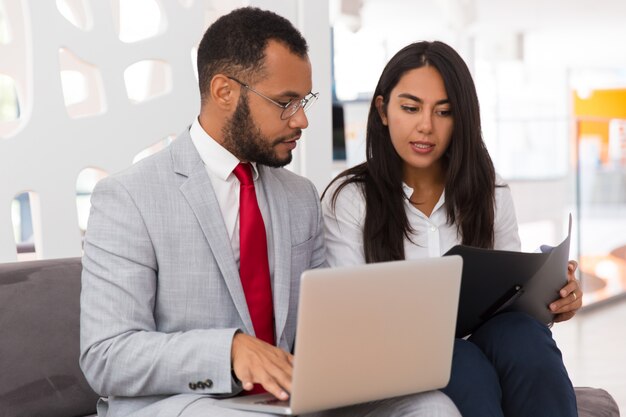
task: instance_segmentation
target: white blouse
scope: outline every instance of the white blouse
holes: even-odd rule
[[[334,209],[332,205],[332,195],[341,181],[337,181],[327,190],[322,201],[328,262],[330,266],[356,265],[365,263],[363,239],[363,228],[365,216],[365,200],[361,185],[352,183],[344,187],[338,195]],[[405,200],[405,208],[409,223],[415,232],[411,240],[404,238],[405,259],[414,259],[441,256],[454,246],[461,243],[456,226],[447,224],[444,192],[429,217]],[[496,187],[495,196],[494,249],[516,251],[520,251],[521,247],[512,196],[509,187]],[[403,189],[408,198],[412,195],[413,189],[403,183]],[[502,183],[498,176],[497,183]]]

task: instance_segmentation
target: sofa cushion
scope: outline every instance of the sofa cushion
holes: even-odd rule
[[[3,417],[31,416],[62,417],[82,416],[95,413],[96,404],[98,397],[87,383],[79,366],[79,330],[81,262],[79,258],[63,259],[0,264],[0,410]]]
[[[578,412],[578,417],[619,417],[619,409],[613,397],[606,391],[602,389],[585,387],[575,387]]]

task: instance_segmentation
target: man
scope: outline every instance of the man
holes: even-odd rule
[[[304,111],[317,97],[312,92],[311,69],[305,40],[286,19],[260,9],[242,8],[220,18],[206,31],[198,50],[198,71],[202,103],[199,118],[167,149],[98,184],[92,196],[92,209],[85,245],[81,308],[81,366],[91,386],[108,400],[101,400],[98,409],[100,416],[257,416],[261,414],[226,410],[215,404],[220,397],[265,390],[284,400],[290,390],[297,307],[300,274],[306,269],[326,266],[319,199],[312,182],[280,168],[290,162],[291,154],[308,122]],[[327,412],[321,415],[359,415],[377,408],[379,415],[458,415],[451,402],[441,393],[430,393]]]

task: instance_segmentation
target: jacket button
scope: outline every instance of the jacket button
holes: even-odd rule
[[[198,381],[195,385],[200,389],[204,389],[211,388],[213,384],[213,382],[209,379],[208,379],[204,381]]]
[[[195,383],[191,383],[190,381],[189,386],[189,387],[191,390],[195,390],[197,389],[197,385]]]

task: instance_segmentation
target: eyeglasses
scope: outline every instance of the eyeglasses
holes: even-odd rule
[[[310,93],[302,99],[291,99],[287,104],[282,104],[270,98],[251,87],[247,84],[242,82],[235,78],[229,76],[228,78],[238,83],[243,87],[249,90],[272,103],[282,109],[281,118],[283,120],[287,120],[297,113],[300,108],[301,108],[305,111],[309,109],[314,102],[318,99],[320,93]]]

